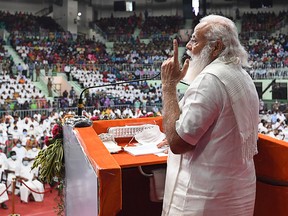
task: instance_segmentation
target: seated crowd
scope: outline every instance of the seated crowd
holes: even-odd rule
[[[42,91],[38,89],[32,81],[21,74],[15,75],[17,76],[7,74],[4,70],[0,71],[0,111],[9,110],[22,110],[35,109],[46,108],[50,107],[50,102],[46,98]]]
[[[8,199],[7,192],[5,192],[7,186],[8,193],[12,193],[12,179],[16,177],[16,185],[15,194],[19,194],[22,202],[29,202],[29,195],[31,194],[34,200],[38,202],[42,202],[44,198],[44,188],[43,183],[40,182],[38,178],[39,167],[34,168],[31,173],[31,168],[36,157],[41,149],[47,148],[47,142],[44,141],[51,137],[51,132],[54,124],[55,124],[58,117],[52,114],[46,118],[36,113],[31,117],[28,116],[22,119],[19,116],[6,114],[1,117],[0,124],[0,177],[1,175],[0,184],[0,192],[1,194],[0,199],[1,207],[5,209],[8,207],[5,203]]]
[[[141,27],[140,25],[141,30],[140,34],[140,38],[149,38],[154,35],[158,35],[169,36],[174,34],[178,32],[181,26],[183,26],[184,22],[184,18],[176,15],[174,16],[148,16],[144,21],[142,25]]]
[[[129,41],[125,42],[114,42],[113,47],[113,51],[111,59],[112,63],[133,64],[140,64],[149,65],[155,64],[159,69],[161,64],[167,57],[167,55],[171,55],[172,49],[171,38],[168,36],[164,36],[160,34],[154,36],[149,43],[145,43],[140,41],[138,37],[136,40],[131,36]]]
[[[36,71],[36,66],[47,69],[46,75],[51,75],[51,71],[63,72],[66,65],[75,65],[70,72],[73,80],[78,82],[82,88],[125,80],[130,80],[134,78],[152,77],[158,74],[161,62],[170,54],[172,49],[171,38],[167,36],[174,29],[181,26],[181,19],[177,16],[168,17],[163,15],[160,19],[146,15],[144,20],[141,13],[137,17],[135,13],[123,21],[124,20],[112,17],[105,19],[100,19],[98,23],[105,30],[105,26],[111,26],[110,30],[117,27],[125,29],[127,22],[131,24],[134,29],[137,27],[143,32],[145,32],[145,25],[150,22],[149,28],[157,28],[158,35],[154,35],[148,44],[141,42],[139,37],[134,38],[130,33],[124,32],[129,38],[128,42],[119,41],[114,43],[112,53],[108,55],[104,44],[93,40],[79,39],[74,41],[69,33],[62,31],[46,34],[29,34],[18,31],[11,32],[10,42],[20,54],[25,62],[29,62]],[[252,68],[250,72],[253,78],[269,77],[273,72],[274,67],[286,69],[287,63],[287,36],[282,34],[277,38],[265,38],[265,40],[248,43],[247,47],[251,56],[251,62]],[[85,95],[86,101],[88,105],[95,105],[92,99],[105,92],[112,104],[117,104],[124,101],[131,105],[140,100],[140,103],[145,103],[145,100],[152,101],[151,104],[161,102],[161,95],[160,91],[155,95],[147,95],[141,86],[134,85],[135,88],[127,90],[125,86],[121,86],[121,90],[114,87],[96,89]],[[77,97],[70,98],[70,96],[61,98],[60,107],[69,107],[77,104]],[[31,15],[16,12],[15,16],[31,17]],[[168,29],[161,29],[164,23],[171,23]],[[14,74],[19,71],[14,64],[11,68]],[[7,13],[8,20],[12,20],[13,15]],[[263,70],[267,71],[267,76],[259,76],[264,73]],[[281,13],[279,22],[286,13]],[[105,63],[107,64],[97,66],[97,63]],[[46,103],[44,107],[50,107],[49,103]],[[243,26],[248,19],[243,19]],[[109,67],[110,62],[115,67]],[[48,26],[45,31],[50,31]],[[105,105],[100,101],[100,106]],[[33,63],[35,59],[37,64]],[[24,22],[28,19],[24,18]],[[45,29],[45,25],[41,27]],[[141,93],[140,97],[137,96]]]
[[[123,40],[127,37],[119,37],[124,35],[131,36],[134,32],[135,28],[137,27],[138,23],[141,23],[141,16],[137,17],[135,13],[132,15],[133,16],[116,18],[111,13],[111,17],[103,18],[101,18],[94,23],[104,32],[106,36],[108,41],[113,41],[118,40],[122,38]]]
[[[5,28],[8,32],[13,32],[17,31],[26,32],[39,32],[44,30],[48,30],[52,32],[58,32],[63,31],[63,28],[58,24],[56,22],[53,18],[50,17],[36,16],[31,13],[21,12],[10,13],[9,11],[1,11],[0,9],[0,19],[2,22]]]
[[[62,72],[66,65],[77,65],[71,69],[71,75],[73,80],[79,82],[82,88],[136,78],[151,77],[158,74],[161,62],[171,53],[172,47],[170,35],[177,32],[179,27],[183,24],[183,20],[177,16],[168,16],[152,17],[145,13],[145,18],[143,18],[141,12],[138,17],[135,13],[131,16],[126,18],[115,18],[112,13],[111,18],[103,18],[97,21],[97,24],[104,32],[114,34],[118,33],[127,35],[129,39],[128,42],[121,41],[115,42],[111,54],[107,53],[105,45],[94,40],[80,38],[74,41],[69,33],[64,31],[53,24],[49,25],[49,20],[42,22],[37,21],[41,18],[25,13],[16,13],[13,15],[8,12],[1,12],[4,21],[8,24],[17,18],[21,18],[22,24],[11,24],[12,28],[8,29],[11,33],[10,42],[22,57],[25,63],[29,62],[36,69],[34,61],[42,68],[48,69],[46,75],[51,75],[51,71]],[[266,77],[272,76],[273,68],[286,68],[287,64],[287,36],[281,33],[280,37],[270,38],[263,40],[248,43],[247,47],[251,56],[251,62],[252,68],[250,71],[252,78],[262,78],[263,70],[270,69]],[[142,103],[146,100],[161,102],[161,90],[154,95],[147,95],[141,86],[134,85],[133,89],[126,89],[126,86],[121,86],[121,90],[114,87],[105,88],[105,91],[112,103],[116,104],[123,100],[132,105],[138,100]],[[254,30],[254,25],[249,24],[249,18],[255,14],[248,14],[244,13],[242,19],[243,28],[246,32],[247,29]],[[281,22],[288,13],[282,12],[278,16],[271,14],[266,18],[260,15],[258,19],[271,20],[276,17],[273,23]],[[104,89],[100,88],[96,90],[90,90],[91,94],[86,96],[87,104],[93,104],[91,98],[103,93]],[[148,43],[141,42],[139,38],[132,35],[135,28],[141,29],[140,38],[146,35],[152,40]],[[77,97],[67,98],[63,97],[63,107],[77,104]],[[44,29],[44,35],[34,29],[24,28],[32,22]],[[14,75],[17,70],[14,65],[11,67]],[[106,63],[105,66],[95,67],[99,63]],[[106,66],[110,63],[115,65],[115,67]],[[15,94],[11,91],[4,94]],[[152,33],[159,33],[151,37]],[[156,67],[154,62],[159,62]],[[125,64],[130,64],[128,69]],[[89,62],[93,67],[88,66]],[[53,29],[53,33],[48,32]],[[25,101],[25,98],[19,101]],[[13,30],[18,27],[17,31]],[[137,94],[141,94],[139,98]],[[126,28],[128,23],[129,28]]]
[[[264,37],[260,40],[251,40],[246,46],[249,53],[249,59],[252,67],[249,70],[251,77],[255,79],[272,78],[279,77],[279,78],[288,76],[288,35],[280,34],[276,37],[271,36],[269,37]]]
[[[260,117],[260,121],[258,127],[258,132],[274,138],[280,140],[282,140],[288,142],[288,126],[287,117],[281,112],[274,112],[268,111],[266,112],[261,114]]]
[[[277,14],[274,13],[276,12],[259,12],[255,13],[251,12],[250,13],[244,12],[242,16],[242,32],[270,32],[274,31],[278,24],[280,23],[287,18],[287,11],[281,11]]]
[[[21,56],[26,64],[30,59],[32,62],[37,61],[40,65],[46,61],[53,71],[62,72],[66,64],[74,65],[99,64],[117,63],[126,64],[133,62],[139,62],[143,64],[155,62],[161,62],[166,57],[163,51],[164,49],[167,56],[171,50],[171,35],[177,34],[179,27],[183,25],[183,19],[177,16],[167,16],[153,17],[146,15],[144,20],[141,12],[138,17],[135,13],[131,16],[126,18],[116,18],[112,15],[108,18],[102,18],[97,21],[97,24],[104,32],[114,34],[122,34],[127,36],[127,40],[115,42],[112,53],[108,54],[105,45],[94,40],[78,39],[74,42],[70,33],[62,31],[49,33],[50,27],[47,21],[40,27],[48,34],[36,33],[22,28],[16,31],[11,31],[11,43]],[[276,72],[275,67],[285,67],[287,59],[287,36],[282,34],[278,37],[272,38],[268,37],[253,41],[247,44],[247,48],[251,54],[251,62],[253,66],[251,73],[256,78],[265,78],[280,73]],[[243,13],[242,20],[242,31],[260,31],[251,24],[251,17],[256,16],[263,23],[270,23],[269,25],[276,25],[287,17],[287,12],[283,11],[276,15],[274,13],[264,14]],[[20,12],[13,15],[7,12],[1,12],[4,22],[10,23],[17,18],[24,17],[22,27],[29,25],[28,18],[38,23],[39,17],[23,13]],[[134,38],[133,33],[137,25],[140,30],[140,39],[142,34],[148,35],[151,40],[148,45],[140,41],[139,37]],[[279,71],[286,76],[286,70]],[[263,69],[269,69],[267,75]],[[153,37],[151,37],[151,29],[153,29]],[[51,26],[55,26],[51,20]],[[120,29],[127,29],[122,32]],[[131,27],[126,28],[126,24]],[[194,17],[195,20],[200,17]],[[265,56],[267,52],[269,56]],[[28,31],[24,33],[21,31]]]
[[[37,36],[27,36],[26,34],[12,33],[10,38],[10,42],[12,46],[18,53],[22,58],[24,62],[32,61],[42,63],[46,60],[49,65],[55,65],[55,71],[59,72],[63,71],[63,65],[66,64],[72,64],[70,65],[78,64],[82,65],[83,64],[105,63],[108,59],[104,44],[99,42],[94,41],[89,39],[81,40],[82,39],[72,40],[71,38],[72,36],[67,37],[63,37],[63,35],[46,35],[40,38]]]

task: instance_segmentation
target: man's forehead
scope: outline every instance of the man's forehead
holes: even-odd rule
[[[210,24],[206,22],[202,22],[198,24],[197,24],[194,30],[194,31],[193,35],[194,33],[199,34],[204,34],[209,28]]]
[[[207,30],[207,26],[206,28],[207,25],[202,25],[202,23],[201,23],[196,26],[192,35],[192,38],[201,38],[205,37],[205,34]]]

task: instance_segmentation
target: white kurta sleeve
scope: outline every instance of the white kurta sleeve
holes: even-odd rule
[[[179,136],[187,142],[193,145],[195,145],[197,142],[213,123],[218,116],[221,111],[223,104],[221,97],[221,91],[223,91],[222,83],[218,79],[218,78],[210,74],[200,74],[191,84],[187,90],[184,97],[181,102],[182,106],[180,108],[181,114],[179,119],[176,123],[176,129]]]

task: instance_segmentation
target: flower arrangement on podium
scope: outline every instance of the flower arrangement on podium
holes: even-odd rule
[[[39,177],[41,181],[46,183],[51,184],[55,181],[55,178],[59,180],[63,179],[65,175],[64,159],[63,136],[62,122],[57,122],[54,126],[52,130],[52,138],[46,139],[45,142],[47,148],[45,148],[40,151],[33,164],[32,169],[35,168],[40,167],[39,176]]]
[[[52,138],[47,137],[44,141],[47,147],[42,149],[38,154],[33,163],[32,168],[39,168],[39,179],[44,183],[46,183],[53,187],[55,185],[57,185],[58,192],[60,200],[57,207],[58,211],[58,215],[64,215],[64,202],[63,193],[65,173],[64,155],[63,138],[63,124],[60,120],[52,127]]]

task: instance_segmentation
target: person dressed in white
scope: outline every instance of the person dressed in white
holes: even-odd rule
[[[253,157],[257,152],[258,124],[259,100],[255,86],[250,76],[241,66],[248,66],[248,54],[240,43],[236,26],[230,19],[216,15],[210,15],[201,19],[199,24],[195,28],[191,40],[187,43],[186,47],[192,59],[186,59],[181,69],[178,59],[178,45],[177,40],[173,40],[174,56],[164,61],[161,67],[161,74],[163,97],[163,127],[166,134],[166,139],[160,146],[167,143],[170,147],[168,155],[167,168],[162,216],[253,216],[256,188],[256,178]],[[178,102],[176,85],[184,78],[190,84],[179,104]]]
[[[35,169],[31,170],[31,165],[30,167],[28,158],[23,158],[22,163],[19,167],[19,168],[16,172],[16,174],[17,178],[22,180],[23,182],[21,186],[20,187],[20,197],[21,201],[26,202],[27,204],[29,196],[32,192],[33,197],[36,202],[42,202],[44,198],[44,188],[43,183],[42,183],[38,180],[37,179],[37,173],[38,173]]]
[[[27,151],[26,157],[28,158],[29,164],[30,165],[32,166],[36,157],[38,154],[40,150],[37,145],[33,144],[35,145],[32,145],[32,148]]]
[[[5,171],[7,168],[7,164],[8,160],[7,162],[7,157],[5,153],[3,153],[3,151],[0,147],[0,182],[3,177],[4,174],[5,176]]]
[[[5,144],[8,139],[8,135],[7,135],[6,131],[5,131],[1,129],[0,130],[0,147],[3,151],[5,149],[6,145]]]
[[[21,133],[19,131],[17,126],[14,126],[13,129],[11,128],[12,129],[8,132],[15,138],[20,138],[21,137]]]
[[[31,120],[30,117],[25,117],[25,119],[24,117],[22,121],[21,119],[21,126],[22,128],[27,130],[28,131],[31,124]]]
[[[5,173],[4,172],[7,168],[7,158],[5,154],[3,153],[1,149],[0,150],[0,204],[1,208],[5,209],[9,209],[8,208],[5,202],[10,199],[9,198],[6,190],[6,185],[2,182],[1,181]]]
[[[7,182],[8,192],[12,193],[12,181],[15,177],[16,180],[16,176],[15,174],[17,167],[18,169],[21,163],[21,160],[18,159],[15,151],[11,151],[10,153],[10,157],[7,160],[7,171],[6,169],[7,175]],[[17,189],[15,189],[15,194],[16,196],[19,192],[19,190]],[[17,183],[16,184],[17,186]]]
[[[4,183],[0,183],[0,204],[1,208],[6,209],[8,209],[8,207],[5,202],[9,200],[9,199],[6,189],[6,185]]]
[[[23,158],[26,157],[27,152],[26,148],[22,145],[22,143],[20,139],[18,139],[16,143],[16,147],[15,145],[12,149],[12,151],[15,151],[18,159],[20,161],[22,161]]]

